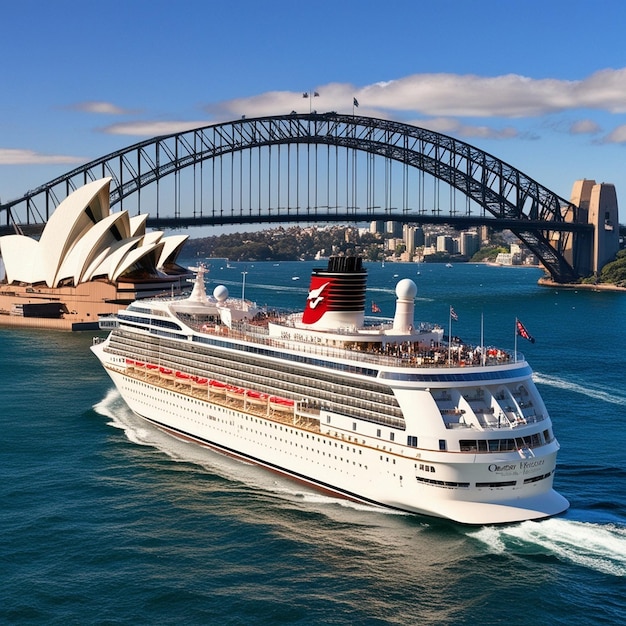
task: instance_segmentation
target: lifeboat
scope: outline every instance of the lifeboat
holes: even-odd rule
[[[155,364],[149,363],[145,365],[148,370],[155,370],[159,369],[159,366]]]
[[[294,401],[289,399],[284,398],[275,396],[269,398],[271,408],[280,411],[288,411],[293,410],[294,405]]]
[[[173,372],[170,368],[160,367],[159,370],[160,376],[164,377],[165,378],[173,378]]]
[[[225,394],[227,385],[223,382],[211,379],[208,384],[212,393]]]
[[[245,389],[238,387],[230,385],[226,387],[226,394],[228,397],[240,399],[243,398],[244,392],[245,394]]]
[[[269,396],[266,394],[257,391],[251,390],[245,390],[245,396],[247,401],[253,404],[259,404],[261,405],[266,404]]]
[[[190,381],[191,379],[191,375],[187,373],[176,371],[175,375],[176,379],[186,381]]]
[[[192,384],[196,387],[202,388],[207,386],[209,382],[210,381],[206,378],[199,377],[195,376],[196,377],[192,377]]]

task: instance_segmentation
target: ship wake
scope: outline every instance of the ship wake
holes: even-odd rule
[[[560,519],[555,518],[537,522],[529,521],[514,526],[502,527],[485,527],[469,535],[487,545],[494,553],[517,553],[523,555],[541,554],[555,557],[562,561],[567,562],[605,574],[620,577],[626,576],[626,529],[612,524],[601,524]]]
[[[598,400],[605,402],[622,406],[626,406],[626,396],[612,391],[608,392],[600,388],[595,388],[586,384],[584,386],[552,375],[546,375],[535,372],[532,379],[538,384],[545,385],[577,393]]]

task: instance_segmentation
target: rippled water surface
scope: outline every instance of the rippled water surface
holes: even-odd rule
[[[549,409],[561,447],[555,487],[571,501],[570,511],[558,518],[509,526],[474,528],[352,504],[330,498],[256,468],[169,438],[133,417],[90,352],[91,334],[0,330],[0,375],[2,382],[0,492],[1,623],[66,624],[568,624],[617,624],[626,622],[626,479],[624,444],[626,432],[626,294],[547,289],[537,286],[538,269],[463,265],[387,264],[385,268],[369,264],[368,308],[374,300],[386,316],[393,316],[395,282],[408,276],[417,282],[416,320],[448,322],[449,305],[459,314],[452,332],[469,342],[480,343],[482,316],[485,343],[514,348],[514,317],[519,317],[537,341],[517,343],[535,370],[535,379]],[[242,272],[247,272],[245,294],[259,303],[300,308],[305,301],[311,267],[325,263],[235,264],[210,260],[209,289],[222,282],[236,296],[241,295]]]

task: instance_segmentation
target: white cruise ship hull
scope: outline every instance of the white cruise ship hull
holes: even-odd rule
[[[161,386],[126,369],[123,358],[107,354],[105,342],[92,347],[125,401],[134,413],[170,434],[262,466],[341,497],[412,513],[430,515],[468,524],[495,524],[542,518],[560,513],[568,507],[567,501],[552,489],[552,476],[555,468],[558,445],[555,441],[544,446],[530,458],[522,458],[519,451],[492,455],[416,450],[403,445],[383,444],[376,438],[365,436],[354,437],[348,432],[322,426],[319,433],[287,421],[283,413],[281,421],[246,410],[244,402],[213,402],[184,386]]]

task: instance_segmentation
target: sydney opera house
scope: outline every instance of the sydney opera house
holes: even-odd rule
[[[0,325],[68,329],[78,330],[96,327],[100,315],[113,313],[134,300],[179,291],[185,286],[189,272],[175,262],[188,236],[164,236],[162,232],[146,232],[147,215],[130,216],[126,211],[110,213],[109,196],[110,177],[85,184],[60,203],[50,218],[38,240],[19,234],[0,237]]]

